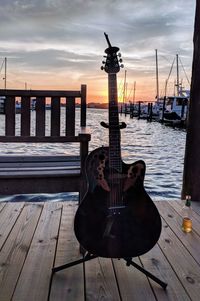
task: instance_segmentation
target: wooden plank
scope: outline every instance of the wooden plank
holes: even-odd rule
[[[92,260],[85,263],[85,270],[86,292],[86,300],[91,301],[99,300],[112,301],[116,301],[120,300],[120,297],[113,268],[112,262],[110,259],[102,258],[95,258],[97,259],[92,259]]]
[[[153,249],[148,252],[140,257],[143,267],[148,271],[154,275],[159,279],[168,284],[166,290],[162,289],[158,284],[149,278],[152,287],[157,300],[168,301],[180,301],[180,295],[181,297],[181,301],[187,301],[191,300],[189,296],[182,285],[172,267],[164,255],[160,247],[156,244]],[[165,227],[163,227],[162,231],[165,231]]]
[[[26,136],[14,136],[16,137],[10,136],[11,137],[4,136],[0,136],[0,142],[9,142],[16,143],[29,142],[36,143],[40,142],[45,143],[58,143],[71,142],[90,141],[91,137],[89,134],[82,134],[78,136],[62,136],[58,137],[50,136],[43,137],[31,136],[32,137]],[[42,131],[41,129],[41,134],[44,133],[44,128]],[[38,122],[38,128],[39,126],[39,120]]]
[[[36,102],[36,136],[42,137],[40,136],[45,136],[45,97],[37,97]]]
[[[200,202],[194,202],[193,200],[192,205],[192,207],[195,212],[199,214],[197,215],[200,215]]]
[[[134,301],[143,300],[154,301],[156,300],[152,290],[149,284],[149,282],[146,276],[142,273],[133,267],[131,266],[127,267],[125,262],[122,258],[121,260],[114,260],[114,266],[118,283],[119,288],[122,299],[124,301],[124,300],[129,301]],[[138,264],[140,263],[139,262],[138,258],[134,258],[134,261]]]
[[[60,98],[56,97],[52,97],[51,102],[51,136],[60,136],[60,104]]]
[[[5,102],[5,135],[8,136],[15,136],[15,97],[13,96],[7,96]]]
[[[81,97],[81,92],[76,90],[68,90],[70,91],[62,90],[24,90],[10,89],[4,90],[6,89],[0,89],[0,95],[3,96],[17,96],[22,97],[20,96],[35,97],[77,97],[77,98]]]
[[[0,256],[0,264],[1,268],[0,279],[0,300],[11,300],[12,295],[14,291],[18,278],[22,268],[29,249],[30,244],[42,209],[42,204],[26,204],[21,213],[4,246],[1,251]]]
[[[69,165],[65,164],[62,166],[60,163],[59,165],[57,164],[54,166],[48,166],[48,164],[44,165],[44,166],[41,164],[34,166],[35,165],[28,166],[24,166],[21,164],[20,166],[10,167],[1,167],[0,173],[3,172],[8,172],[15,171],[19,172],[34,171],[39,171],[43,172],[44,171],[55,172],[63,170],[64,171],[65,169],[68,173],[69,170],[80,170],[80,164],[73,165]]]
[[[7,203],[3,202],[0,201],[0,213],[1,211],[5,205]]]
[[[200,282],[200,267],[185,246],[168,225],[162,218],[163,227],[166,229],[163,231],[158,243],[164,254],[167,259],[172,267],[183,286],[187,292],[190,296],[191,300],[199,300]]]
[[[78,161],[68,161],[70,162],[64,161],[50,161],[44,162],[46,161],[36,162],[38,161],[28,162],[23,161],[21,162],[9,162],[1,163],[0,161],[0,166],[1,170],[5,169],[26,168],[36,168],[40,167],[43,168],[47,167],[54,168],[69,168],[80,167],[80,160]]]
[[[58,170],[60,169],[54,170],[39,170],[33,171],[35,170],[27,171],[19,171],[21,170],[16,171],[12,171],[0,172],[0,178],[22,178],[29,177],[33,178],[36,177],[41,178],[45,176],[46,177],[68,177],[79,176],[80,174],[80,169],[78,168],[74,168],[76,169],[72,169],[66,170],[68,169],[62,170]]]
[[[55,261],[55,266],[59,266],[67,263],[81,258],[81,255],[79,251],[79,244],[75,237],[73,226],[74,216],[77,209],[77,202],[68,202],[63,204],[62,216],[59,234],[56,256]],[[84,280],[83,263],[78,265],[58,272],[54,274],[52,284],[50,298],[51,301],[77,300],[79,301],[84,300]]]
[[[86,127],[86,102],[87,86],[85,85],[81,85],[81,118],[80,123],[81,127]]]
[[[47,300],[48,294],[49,285],[51,276],[51,271],[53,264],[58,233],[59,226],[61,213],[61,204],[54,202],[45,203],[44,208],[42,213],[36,230],[26,259],[18,282],[12,300],[33,300],[42,301]]]
[[[67,98],[66,103],[66,136],[74,136],[75,134],[75,98]]]
[[[4,244],[18,217],[24,205],[24,203],[22,202],[20,203],[7,203],[3,208],[0,213],[0,251]]]
[[[194,218],[198,221],[200,221],[200,204],[197,202],[192,202],[191,206],[192,208],[192,219],[194,219]],[[174,208],[177,212],[177,214],[178,212],[180,216],[181,214],[181,212],[185,202],[184,200],[181,200],[177,201],[168,201],[168,204]]]
[[[0,156],[0,163],[2,164],[5,162],[11,163],[20,162],[18,163],[25,162],[34,162],[34,164],[38,162],[60,162],[65,162],[65,161],[69,163],[72,161],[72,162],[79,161],[80,163],[80,156],[59,156],[38,156],[40,155],[34,156],[30,156],[12,155],[6,156]]]
[[[30,136],[30,104],[31,102],[30,97],[27,97],[23,96],[21,100],[21,135],[24,136]]]
[[[176,234],[181,240],[185,247],[185,248],[189,249],[191,254],[199,264],[200,266],[200,255],[199,257],[200,251],[200,237],[198,234],[200,230],[200,223],[195,221],[194,219],[193,224],[193,228],[197,230],[197,232],[193,231],[192,233],[187,233],[183,232],[181,228],[182,224],[182,216],[178,215],[174,208],[171,207],[168,203],[163,201],[164,202],[156,202],[156,206],[157,206],[160,213],[165,220],[169,226]],[[197,226],[195,225],[198,224]]]

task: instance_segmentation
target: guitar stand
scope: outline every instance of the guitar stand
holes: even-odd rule
[[[149,272],[137,264],[133,261],[132,262],[132,258],[122,258],[126,261],[126,265],[129,266],[131,265],[137,269],[157,283],[165,290],[167,286],[167,284],[159,279]],[[83,258],[57,267],[54,267],[52,270],[52,275],[57,272],[70,267],[77,265],[81,263],[86,262],[93,259],[98,257],[98,256],[87,253]]]

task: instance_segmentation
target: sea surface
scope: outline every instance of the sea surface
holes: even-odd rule
[[[146,164],[146,173],[144,185],[147,192],[153,200],[172,200],[180,198],[182,186],[183,168],[186,131],[172,128],[157,122],[147,122],[146,120],[130,119],[129,115],[125,116],[119,116],[121,121],[127,122],[127,127],[121,131],[121,146],[123,162],[130,163],[140,159],[144,160]],[[32,144],[0,143],[0,149],[1,155],[14,155],[18,154],[31,155],[37,155],[74,154],[79,154],[78,144],[72,144]],[[101,109],[87,109],[87,127],[91,133],[91,141],[89,145],[89,152],[103,145],[108,145],[108,130],[99,125],[101,121],[108,122],[108,111]],[[73,200],[79,199],[77,193],[61,193],[59,194],[21,195],[13,196],[1,196],[0,201],[41,201],[52,200],[56,201]],[[5,129],[4,124],[4,115],[0,115],[0,135],[4,134]],[[46,134],[49,135],[50,123],[50,111],[46,111],[46,122],[47,120]],[[76,108],[76,118],[77,122],[76,126],[77,134],[80,121],[80,110]],[[31,112],[32,127],[31,131],[34,135],[34,126],[35,112]],[[16,123],[17,134],[20,130],[20,114],[17,114],[17,125]],[[65,117],[64,110],[62,113],[62,129],[64,134]]]

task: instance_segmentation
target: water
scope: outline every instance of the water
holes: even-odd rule
[[[130,119],[129,116],[120,116],[120,121],[125,121],[127,124],[127,128],[121,131],[121,145],[123,162],[130,163],[140,159],[144,160],[146,164],[146,173],[144,185],[147,192],[153,200],[168,200],[179,199],[181,194],[185,140],[186,133],[182,130],[171,128],[156,122],[149,123],[145,120]],[[79,154],[77,144],[33,144],[12,144],[0,143],[0,150],[1,154],[8,154],[43,155],[48,153],[49,155],[62,154]],[[90,151],[103,145],[108,145],[108,130],[100,126],[100,121],[108,121],[108,114],[107,110],[95,109],[88,109],[87,114],[87,125],[90,130],[92,138],[89,147]],[[18,199],[23,200],[39,201],[52,200],[73,200],[78,199],[76,193],[63,193],[65,194],[49,195],[46,194],[38,195],[2,197],[1,200],[13,201]],[[3,122],[4,116],[0,114],[0,135],[4,134],[4,129]],[[49,134],[50,117],[50,113],[48,110],[46,115],[47,124],[46,133]],[[76,109],[77,121],[76,128],[79,128],[80,109]],[[17,128],[18,134],[20,129],[19,115],[17,115]],[[64,113],[63,111],[62,121],[63,129],[65,124]],[[35,117],[32,111],[32,122]],[[34,125],[31,130],[34,135]]]

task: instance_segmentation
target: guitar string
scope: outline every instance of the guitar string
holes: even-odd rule
[[[115,207],[118,206],[122,205],[120,201],[121,201],[122,189],[122,179],[120,178],[122,170],[121,162],[120,145],[120,132],[119,128],[117,129],[112,129],[112,131],[110,127],[110,151],[109,158],[110,156],[111,174],[111,179],[110,183],[111,187],[111,191],[110,196],[111,200],[110,204]],[[113,75],[115,76],[109,75],[109,81],[110,101],[109,105],[111,106],[109,109],[109,118],[110,126],[119,126],[118,113],[117,96],[116,89],[117,91],[116,82],[116,77],[115,79],[116,74]],[[113,148],[113,145],[115,142],[114,149],[114,156],[111,149],[111,144]],[[115,174],[115,169],[117,169],[117,174]],[[112,113],[111,115],[111,111],[112,109]]]

